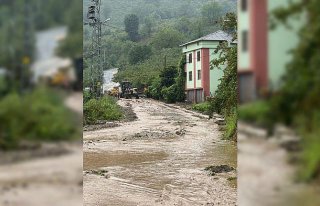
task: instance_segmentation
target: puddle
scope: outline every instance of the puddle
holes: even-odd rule
[[[307,206],[319,206],[320,204],[320,195],[319,197],[320,191],[320,187],[313,186],[309,185],[305,185],[295,189],[289,194],[284,196],[283,200],[273,206],[302,206],[300,205]]]
[[[122,152],[105,153],[93,152],[87,152],[85,153],[84,154],[84,170],[88,170],[97,169],[104,167],[118,166],[122,166],[130,164],[144,163],[157,161],[164,160],[167,156],[167,154],[163,152],[145,153]]]

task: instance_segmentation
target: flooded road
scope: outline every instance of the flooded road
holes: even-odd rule
[[[152,100],[120,100],[119,104],[123,106],[130,106],[137,115],[139,120],[131,122],[121,123],[119,127],[109,128],[101,130],[84,132],[84,180],[84,199],[85,205],[117,205],[121,206],[132,205],[217,205],[236,205],[236,187],[230,180],[236,178],[236,172],[222,173],[215,176],[210,176],[204,171],[205,167],[213,165],[228,165],[236,168],[236,144],[221,140],[218,126],[205,116]],[[93,170],[98,171],[108,171],[106,175],[89,172]]]

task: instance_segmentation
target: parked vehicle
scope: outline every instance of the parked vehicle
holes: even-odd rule
[[[137,99],[139,98],[137,90],[137,88],[132,88],[132,86],[131,82],[128,81],[124,81],[120,83],[119,92],[119,98],[123,98],[130,99],[133,97],[135,97]]]

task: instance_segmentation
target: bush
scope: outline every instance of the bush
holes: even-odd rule
[[[50,141],[69,140],[75,137],[78,131],[75,117],[73,115],[63,104],[62,99],[54,92],[45,88],[41,88],[23,96],[13,93],[6,96],[0,101],[0,148],[5,149],[13,149],[18,147],[21,140],[42,141]]]
[[[93,94],[86,90],[83,90],[83,104],[87,103],[90,99],[94,98],[93,95]]]
[[[170,103],[175,103],[176,101],[177,87],[175,83],[174,85],[173,85],[169,87],[164,87],[161,91],[162,96],[165,101],[165,102]]]
[[[237,140],[236,136],[237,132],[237,115],[236,111],[234,111],[228,115],[225,119],[226,123],[226,127],[223,136],[224,139],[236,141]]]
[[[192,107],[192,109],[200,112],[205,114],[209,114],[210,112],[210,103],[208,102],[202,102],[204,103],[194,104]]]
[[[301,162],[299,173],[299,180],[308,181],[319,178],[320,176],[320,142],[319,138],[320,130],[319,126],[320,120],[320,110],[316,110],[318,111],[314,111],[313,115],[307,117],[303,115],[295,120],[296,127],[300,128],[298,134],[303,137],[302,145],[303,147]],[[305,128],[305,125],[308,125],[308,128]]]
[[[148,89],[148,96],[155,99],[159,100],[162,99],[161,91],[162,87],[161,86],[161,82],[160,78],[156,78],[152,83],[152,84]]]
[[[120,120],[123,116],[122,112],[121,107],[117,104],[115,99],[111,97],[104,97],[100,99],[92,99],[88,101],[88,102],[84,104],[84,124],[88,124],[90,125],[98,123],[98,121],[109,121]]]
[[[259,126],[266,128],[269,128],[271,124],[272,123],[270,118],[269,118],[271,110],[270,104],[268,102],[264,101],[255,101],[257,102],[250,103],[243,105],[239,106],[238,111],[239,119],[247,122],[257,124],[255,125]]]

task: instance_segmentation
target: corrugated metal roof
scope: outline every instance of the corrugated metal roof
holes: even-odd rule
[[[233,38],[232,35],[228,34],[228,33],[221,30],[217,30],[219,31],[212,33],[200,38],[186,43],[179,46],[184,46],[189,44],[201,41],[226,41],[231,42]],[[231,43],[235,43],[237,42],[233,42]]]

